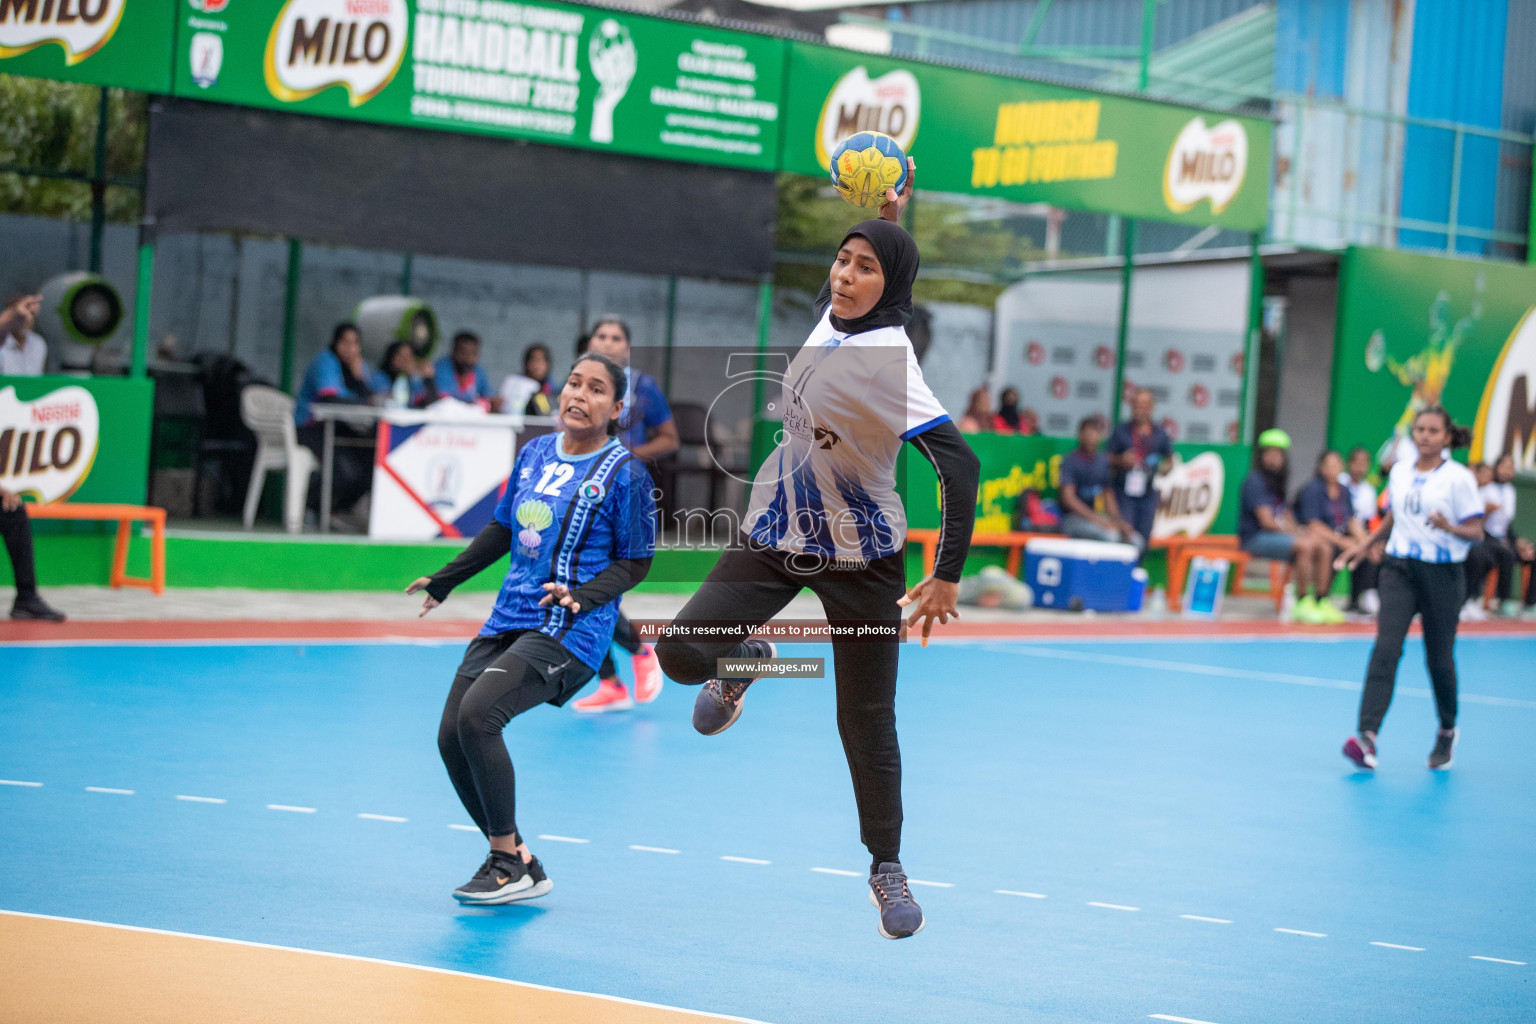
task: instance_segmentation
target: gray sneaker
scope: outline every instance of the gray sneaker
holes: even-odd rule
[[[1459,738],[1459,728],[1453,728],[1450,733],[1437,731],[1435,744],[1428,758],[1428,768],[1435,770],[1442,770],[1450,768],[1453,762],[1453,755],[1455,743]]]
[[[882,862],[869,879],[870,902],[880,910],[879,934],[888,939],[897,939],[911,936],[922,930],[926,923],[922,910],[911,895],[907,877],[899,862]]]
[[[707,736],[717,735],[733,725],[742,713],[744,697],[748,687],[757,679],[710,679],[703,686],[695,702],[692,717],[693,727],[700,733]],[[762,659],[777,657],[776,645],[766,640],[746,640],[743,645],[753,652],[750,657]]]

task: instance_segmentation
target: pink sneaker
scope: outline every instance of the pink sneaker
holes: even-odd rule
[[[634,701],[643,704],[650,703],[658,697],[663,685],[663,676],[652,645],[646,644],[632,656],[635,682]]]
[[[573,706],[576,711],[586,713],[600,713],[633,709],[634,704],[625,685],[616,679],[602,679],[596,692],[589,696],[574,702]]]
[[[1350,737],[1344,742],[1343,753],[1360,770],[1374,770],[1377,764],[1376,749],[1373,736],[1369,734],[1360,734]]]

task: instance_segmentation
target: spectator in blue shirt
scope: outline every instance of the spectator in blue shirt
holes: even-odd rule
[[[484,370],[479,364],[481,348],[481,339],[472,332],[462,331],[453,337],[449,355],[439,358],[434,365],[434,384],[439,396],[450,396],[469,404],[478,404],[490,412],[500,412],[502,400],[492,387]]]
[[[323,425],[313,417],[312,408],[315,404],[333,403],[352,405],[367,405],[382,399],[388,384],[383,372],[369,366],[363,359],[360,333],[356,324],[346,322],[336,325],[329,348],[315,357],[305,374],[296,398],[295,413],[298,441],[311,449],[319,461],[323,456]],[[334,449],[332,481],[332,511],[349,511],[371,488],[373,453],[367,442],[373,437],[372,431],[358,432],[340,420],[335,427],[336,438],[349,439]],[[311,483],[310,506],[318,509],[319,489],[317,476]]]
[[[433,383],[425,377],[409,343],[404,341],[396,341],[389,346],[380,362],[383,390],[388,393],[392,402],[397,398],[396,389],[403,386],[404,408],[421,408],[436,400],[437,396]]]
[[[1342,615],[1327,599],[1323,582],[1330,578],[1334,547],[1331,541],[1322,539],[1313,530],[1299,525],[1286,500],[1290,438],[1283,430],[1269,429],[1260,434],[1255,445],[1253,468],[1242,485],[1240,496],[1239,542],[1242,550],[1254,556],[1291,563],[1297,599],[1291,614],[1296,622],[1308,624],[1334,624],[1344,621]]]
[[[679,434],[668,402],[660,386],[652,376],[630,366],[632,343],[628,326],[618,319],[606,318],[594,325],[588,344],[591,351],[606,356],[625,368],[628,385],[628,398],[619,418],[619,438],[637,458],[650,463],[680,447]]]
[[[1158,502],[1158,494],[1153,484],[1153,476],[1171,471],[1173,454],[1171,441],[1166,431],[1153,421],[1154,400],[1151,391],[1141,387],[1131,398],[1132,420],[1117,425],[1107,444],[1109,460],[1115,471],[1114,492],[1120,513],[1142,539],[1144,547],[1150,543]]]
[[[1332,560],[1337,554],[1366,537],[1369,533],[1355,513],[1351,489],[1339,481],[1343,471],[1343,458],[1336,450],[1328,449],[1319,456],[1317,473],[1298,493],[1294,505],[1297,522],[1327,548],[1329,564],[1318,581],[1319,593],[1327,594],[1333,579]]]
[[[1078,446],[1063,458],[1060,468],[1060,503],[1064,514],[1061,527],[1068,536],[1088,540],[1133,543],[1140,553],[1145,551],[1146,540],[1121,515],[1111,483],[1111,471],[1108,457],[1098,450],[1103,434],[1097,418],[1087,417],[1078,426]],[[1102,511],[1095,509],[1098,501],[1102,501]]]

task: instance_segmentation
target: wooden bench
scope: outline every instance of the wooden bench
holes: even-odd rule
[[[971,546],[1002,547],[1008,549],[1007,570],[1013,576],[1019,579],[1022,565],[1024,547],[1031,539],[1064,539],[1064,535],[1023,531],[974,532],[971,539]],[[906,543],[919,543],[923,546],[924,576],[932,573],[941,531],[935,528],[914,528],[907,531]]]
[[[163,594],[165,586],[165,555],[164,548],[166,512],[163,508],[123,504],[61,503],[47,504],[26,503],[24,507],[31,519],[102,521],[116,521],[118,525],[109,584],[113,587],[138,587],[149,589],[157,595]],[[151,527],[151,575],[148,579],[128,576],[126,570],[132,522],[147,521]]]
[[[1536,570],[1531,563],[1523,563],[1517,560],[1515,564],[1515,577],[1511,581],[1511,597],[1523,601],[1524,595],[1527,591],[1532,573]],[[1483,592],[1483,603],[1485,608],[1496,608],[1496,594],[1499,569],[1496,564],[1488,571]]]

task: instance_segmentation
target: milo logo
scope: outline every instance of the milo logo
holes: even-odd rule
[[[1470,456],[1473,461],[1495,462],[1505,455],[1513,456],[1517,471],[1536,471],[1536,314],[1536,308],[1527,311],[1506,342],[1487,383],[1478,410]]]
[[[893,137],[904,151],[909,152],[918,130],[921,107],[920,87],[915,76],[907,70],[895,70],[875,79],[870,79],[866,68],[860,65],[842,76],[828,95],[819,117],[815,142],[817,159],[824,170],[831,170],[830,152],[845,138],[860,131],[878,131]]]
[[[335,85],[347,89],[350,106],[358,106],[373,98],[392,80],[403,60],[408,36],[408,12],[405,0],[288,0],[268,36],[263,70],[270,93],[281,101],[298,102]]]
[[[76,65],[102,48],[113,36],[122,17],[126,0],[0,0],[0,59],[16,56],[49,43],[58,45],[64,52],[66,65]]]
[[[1202,200],[1210,200],[1212,213],[1219,213],[1227,207],[1240,190],[1246,173],[1247,141],[1245,128],[1237,120],[1225,120],[1208,129],[1202,117],[1195,117],[1181,130],[1169,152],[1164,172],[1164,196],[1167,207],[1175,213],[1185,212]]]
[[[74,493],[87,476],[95,459],[99,440],[99,412],[93,395],[81,386],[65,386],[29,402],[18,400],[14,387],[0,388],[0,485],[44,503],[62,500]]]

